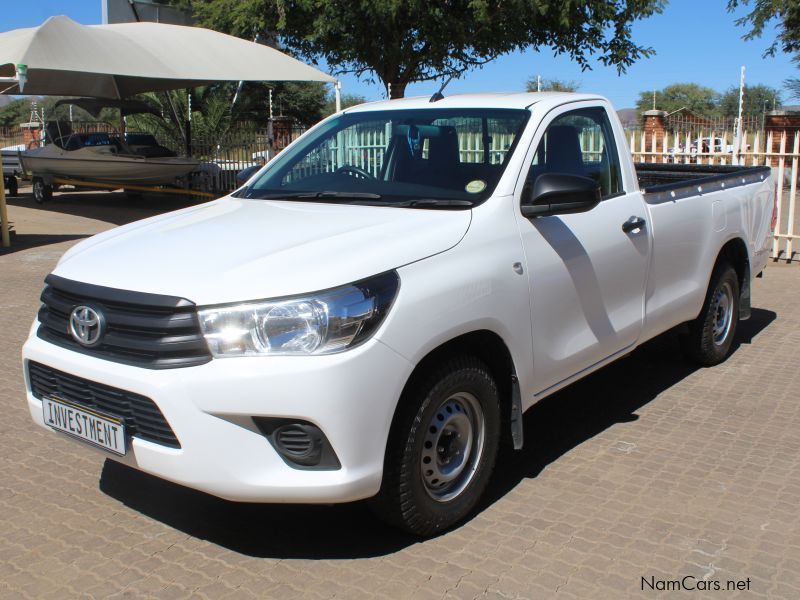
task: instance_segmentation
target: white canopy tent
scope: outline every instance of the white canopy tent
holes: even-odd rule
[[[41,27],[14,30],[0,34],[0,75],[7,84],[0,88],[4,94],[86,96],[119,99],[140,93],[192,87],[225,81],[314,81],[334,83],[334,78],[275,49],[207,29],[147,22],[103,25],[81,25],[64,16],[50,17]]]
[[[65,16],[54,16],[38,27],[21,29],[0,33],[0,94],[87,96],[100,98],[123,99],[138,93],[195,87],[223,81],[316,81],[334,84],[337,111],[340,109],[340,87],[334,78],[275,49],[207,29],[148,22],[82,26]],[[8,226],[3,181],[0,177],[0,218],[2,222],[2,244],[8,246]]]

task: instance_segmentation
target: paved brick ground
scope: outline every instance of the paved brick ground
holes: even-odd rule
[[[557,591],[566,598],[608,598],[671,595],[642,589],[642,577],[666,580],[692,576],[700,580],[749,579],[750,590],[741,597],[800,598],[800,302],[800,266],[772,266],[754,288],[754,318],[742,325],[735,354],[719,368],[697,370],[680,361],[672,338],[659,339],[588,379],[542,402],[525,416],[526,450],[505,455],[480,514],[456,530],[424,543],[402,536],[378,523],[361,504],[335,507],[237,505],[187,490],[123,468],[72,441],[32,426],[24,403],[19,351],[36,308],[43,277],[76,238],[180,204],[167,199],[128,203],[118,194],[64,195],[42,210],[27,199],[12,200],[11,214],[20,236],[13,252],[0,254],[0,329],[4,336],[0,357],[0,597],[53,598],[202,597],[317,598],[378,596],[388,598],[547,598]],[[703,596],[732,597],[724,591]]]

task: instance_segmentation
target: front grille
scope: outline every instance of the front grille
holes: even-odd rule
[[[42,304],[38,316],[40,323],[37,334],[42,339],[65,348],[111,361],[152,369],[165,369],[200,365],[211,360],[211,355],[201,332],[194,302],[177,297],[128,291],[76,282],[49,274],[41,298]],[[90,306],[103,315],[106,325],[106,331],[97,345],[89,347],[79,344],[69,332],[69,320],[72,309],[82,305]]]
[[[174,448],[181,448],[180,443],[159,409],[152,400],[144,396],[108,386],[65,373],[29,360],[28,371],[33,395],[40,400],[45,396],[59,398],[83,407],[94,409],[122,419],[124,423],[127,434],[162,445]]]

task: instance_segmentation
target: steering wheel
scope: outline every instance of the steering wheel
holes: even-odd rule
[[[363,169],[359,167],[351,165],[346,165],[339,168],[334,172],[337,174],[349,174],[357,178],[361,178],[365,179],[372,180],[376,179],[374,175]]]

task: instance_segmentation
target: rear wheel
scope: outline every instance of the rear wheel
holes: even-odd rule
[[[45,183],[45,181],[40,177],[34,177],[32,183],[34,199],[37,203],[41,204],[52,199],[53,191],[53,187]]]
[[[689,323],[689,332],[681,337],[681,344],[685,355],[692,361],[705,366],[713,366],[725,360],[730,354],[738,323],[740,290],[738,276],[732,266],[726,262],[718,265],[714,271],[701,312],[695,320]]]
[[[414,534],[426,536],[446,529],[462,520],[475,508],[487,485],[496,460],[500,428],[499,393],[488,367],[476,358],[460,357],[449,361],[420,380],[402,399],[389,441],[381,491],[372,503],[373,510],[382,518],[391,524]]]

